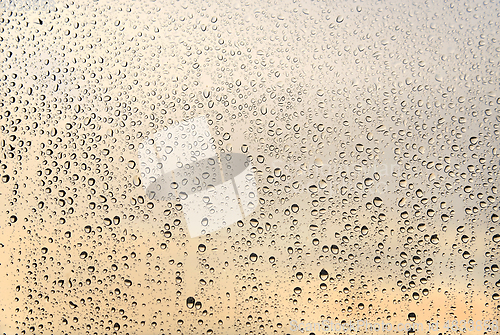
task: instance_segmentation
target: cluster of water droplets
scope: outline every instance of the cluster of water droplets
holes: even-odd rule
[[[499,223],[498,186],[500,107],[498,84],[498,4],[491,2],[351,2],[166,2],[56,2],[52,11],[7,10],[0,15],[0,218],[0,287],[0,333],[130,334],[173,333],[188,334],[288,334],[290,321],[315,322],[325,318],[336,322],[364,319],[394,322],[437,320],[492,320],[499,312]],[[216,149],[219,155],[244,154],[253,167],[257,191],[254,213],[220,230],[191,239],[180,198],[158,199],[149,197],[137,152],[160,131],[196,117],[205,117],[213,139],[203,150]]]

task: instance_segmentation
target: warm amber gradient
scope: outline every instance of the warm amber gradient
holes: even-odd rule
[[[77,1],[56,3],[57,12],[3,12],[0,28],[1,85],[0,90],[0,174],[10,178],[0,182],[0,334],[288,334],[290,320],[315,323],[327,318],[334,320],[406,323],[411,312],[416,314],[415,322],[498,319],[497,281],[498,246],[491,241],[498,223],[491,215],[498,212],[498,80],[498,3],[360,2],[198,2]],[[141,180],[137,152],[144,139],[172,123],[204,115],[208,118],[218,151],[248,154],[253,160],[260,194],[256,212],[243,221],[212,234],[190,239],[182,210],[173,203],[147,199]],[[199,309],[187,307],[188,296],[203,304]],[[319,277],[322,268],[330,275],[325,281]],[[332,253],[331,245],[339,246],[339,254]]]

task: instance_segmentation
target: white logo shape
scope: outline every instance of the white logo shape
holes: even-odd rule
[[[139,147],[139,156],[141,175],[147,195],[152,199],[165,200],[180,199],[191,238],[216,231],[233,223],[252,213],[255,207],[257,190],[251,164],[246,156],[241,154],[225,154],[220,157],[215,151],[214,141],[210,133],[205,116],[184,121],[157,133],[153,137],[146,139]]]

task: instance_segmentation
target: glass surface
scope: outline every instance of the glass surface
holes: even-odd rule
[[[131,1],[38,1],[0,0],[0,334],[384,334],[497,334],[500,309],[499,241],[500,23],[499,1]]]

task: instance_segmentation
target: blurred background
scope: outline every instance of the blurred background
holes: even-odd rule
[[[411,2],[383,1],[61,1],[41,3],[2,0],[0,23],[0,333],[13,334],[292,334],[290,322],[351,321],[422,322],[498,319],[499,308],[499,152],[499,2],[416,1]],[[141,166],[141,150],[160,133],[202,119],[208,145],[195,151],[197,135],[182,148],[176,138],[167,143],[192,159],[205,149],[215,154],[222,170],[226,155],[243,155],[247,160],[251,214],[240,207],[223,207],[218,228],[192,238],[185,218],[199,209],[187,208],[175,185],[167,183],[175,196],[162,199],[146,192],[152,177]],[[242,214],[239,220],[226,219],[235,213]],[[398,333],[428,334],[428,330]],[[230,193],[220,201],[236,199]],[[203,192],[214,189],[208,181]],[[485,333],[476,327],[472,334]]]

